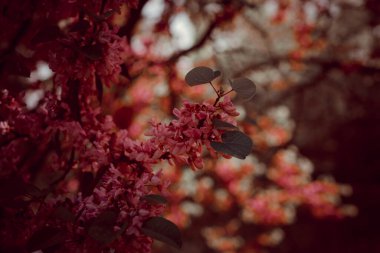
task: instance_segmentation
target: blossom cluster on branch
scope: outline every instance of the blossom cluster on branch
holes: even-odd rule
[[[290,223],[295,215],[295,207],[307,205],[316,216],[346,216],[345,210],[338,207],[341,190],[335,183],[321,180],[310,181],[310,172],[304,171],[295,164],[288,165],[280,152],[267,172],[273,188],[263,189],[252,184],[257,176],[251,164],[238,167],[233,163],[210,165],[218,155],[243,159],[251,155],[253,148],[251,137],[260,145],[265,141],[256,138],[257,131],[247,128],[248,136],[239,130],[236,118],[239,114],[228,94],[234,90],[239,100],[248,101],[255,95],[256,87],[247,77],[230,80],[230,91],[219,90],[212,82],[222,74],[207,67],[196,67],[186,75],[185,80],[189,87],[208,83],[218,97],[213,101],[193,103],[185,100],[180,108],[175,108],[176,94],[183,89],[183,82],[173,71],[169,72],[173,94],[171,108],[175,118],[164,124],[161,118],[151,120],[147,129],[143,129],[144,138],[133,138],[139,135],[127,128],[132,117],[150,104],[153,93],[146,90],[146,86],[134,84],[129,92],[134,96],[134,105],[122,107],[120,115],[112,114],[104,104],[108,94],[126,90],[136,77],[153,64],[149,51],[144,55],[132,51],[130,34],[136,15],[134,7],[140,11],[146,1],[109,0],[35,1],[16,0],[0,2],[0,26],[4,27],[0,39],[0,252],[7,252],[124,252],[151,252],[152,237],[175,247],[181,247],[182,242],[177,225],[184,227],[191,220],[177,203],[190,198],[216,209],[220,213],[238,209],[241,215],[226,222],[226,227],[210,226],[199,231],[213,250],[223,251],[252,250],[238,234],[242,223],[250,224],[279,225]],[[208,178],[201,178],[191,185],[194,196],[186,195],[184,187],[180,185],[177,192],[168,187],[182,182],[179,178],[186,166],[194,169],[190,172],[203,171],[218,179],[218,187],[214,190]],[[215,22],[207,30],[204,37],[190,49],[174,55],[167,61],[171,64],[183,55],[204,43],[217,25],[234,16],[234,12],[241,7],[226,3],[225,13],[216,14]],[[46,63],[54,75],[47,80],[31,80],[30,75],[41,62]],[[29,104],[32,94],[42,94],[34,105]],[[129,20],[116,21],[116,16],[124,11]],[[258,240],[264,244],[268,241],[263,234]],[[170,202],[169,211],[165,213],[167,198]],[[176,170],[175,176],[170,177],[170,170]],[[158,61],[158,68],[166,68]],[[301,42],[308,38],[297,37]]]
[[[161,171],[153,170],[152,166],[163,160],[190,164],[193,168],[202,168],[202,145],[211,150],[210,141],[220,142],[223,130],[217,130],[213,125],[213,119],[232,121],[237,114],[229,98],[213,105],[208,103],[196,104],[185,102],[183,108],[173,111],[177,118],[168,124],[152,122],[151,130],[146,134],[152,137],[144,141],[132,140],[126,130],[118,130],[111,117],[104,114],[100,106],[103,94],[103,86],[118,82],[118,76],[128,51],[126,40],[118,35],[118,29],[107,19],[118,11],[123,1],[78,1],[62,2],[54,8],[49,1],[37,1],[32,13],[16,21],[10,16],[16,12],[22,13],[34,4],[28,0],[24,4],[9,2],[2,6],[5,12],[1,20],[2,27],[9,24],[15,27],[20,20],[17,34],[10,33],[2,39],[4,46],[1,73],[3,87],[0,100],[1,156],[1,238],[2,250],[17,252],[42,250],[48,252],[99,252],[108,249],[131,252],[150,252],[152,239],[148,236],[163,230],[161,237],[174,241],[175,246],[181,246],[176,227],[168,220],[158,218],[163,212],[163,196],[169,183],[163,179]],[[12,75],[29,74],[33,69],[33,62],[46,61],[54,72],[53,83],[37,83],[34,87],[44,91],[43,96],[34,108],[27,108],[24,102],[25,93],[6,89],[11,87]],[[10,61],[24,73],[11,73],[7,68]],[[166,234],[165,226],[169,226],[174,235]],[[21,42],[29,48],[18,49]],[[62,9],[59,15],[57,7]]]

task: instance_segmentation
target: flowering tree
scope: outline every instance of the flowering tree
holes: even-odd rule
[[[353,54],[345,59],[345,50],[336,50],[336,41],[326,37],[328,25],[321,21],[337,22],[329,8],[339,8],[322,1],[201,1],[129,1],[105,0],[59,1],[40,0],[36,1],[2,1],[0,23],[3,28],[0,38],[0,163],[1,251],[8,252],[115,252],[150,252],[153,238],[178,248],[182,246],[183,252],[260,252],[281,242],[284,236],[282,228],[296,221],[297,210],[305,208],[316,218],[341,218],[355,214],[355,207],[341,205],[341,196],[350,194],[350,187],[336,183],[331,177],[314,178],[312,163],[297,150],[298,137],[304,126],[292,123],[287,109],[278,105],[283,102],[290,108],[296,121],[305,105],[296,95],[318,86],[325,78],[325,73],[337,69],[345,73],[370,72],[378,68],[364,63],[362,51],[349,51]],[[193,44],[186,48],[164,47],[175,35],[174,24],[189,17],[196,26]],[[32,78],[40,66],[48,66],[54,74],[46,79]],[[283,27],[290,27],[291,38],[281,36]],[[214,65],[226,75],[207,67],[193,67],[197,65]],[[198,50],[206,52],[193,57],[190,64],[188,55]],[[284,42],[282,48],[272,41],[280,36]],[[171,250],[159,244],[156,248],[158,252]],[[259,20],[255,19],[255,14],[269,12]],[[259,84],[258,95],[252,100],[257,88],[250,79]],[[268,74],[269,78],[260,78],[260,73]],[[182,240],[177,226],[183,230]],[[378,6],[372,0],[367,5]],[[271,92],[263,96],[265,89]]]
[[[35,108],[28,110],[22,100],[24,94],[19,92],[14,95],[4,88],[1,94],[1,139],[2,143],[1,178],[1,203],[3,208],[2,240],[5,250],[95,252],[110,249],[131,252],[150,252],[151,236],[180,248],[181,240],[177,227],[169,221],[158,216],[162,214],[164,199],[159,194],[166,190],[167,185],[160,171],[156,172],[151,167],[164,159],[172,163],[187,163],[194,168],[202,168],[202,145],[206,146],[214,156],[217,151],[243,158],[249,154],[252,145],[250,139],[238,130],[233,117],[238,115],[228,96],[221,90],[216,90],[217,98],[213,104],[185,102],[182,108],[173,110],[176,118],[168,124],[152,121],[150,130],[145,134],[152,137],[144,141],[132,140],[126,130],[117,130],[112,118],[104,114],[100,107],[103,94],[103,85],[109,86],[117,80],[121,70],[120,66],[128,49],[125,39],[117,34],[118,29],[106,20],[115,12],[119,11],[121,2],[104,2],[62,3],[56,7],[63,11],[57,16],[58,9],[49,9],[49,1],[40,1],[35,13],[31,13],[29,19],[24,20],[16,34],[11,33],[3,40],[8,46],[2,56],[7,58],[2,70],[2,81],[7,85],[13,75],[28,74],[32,70],[27,63],[45,60],[55,73],[51,84],[36,83],[34,88],[42,89],[44,95]],[[211,82],[219,73],[205,67],[198,67],[187,75],[188,84],[194,85]],[[9,2],[3,6],[6,13],[2,25],[19,25],[10,17],[19,11],[26,11],[32,5]],[[232,88],[244,97],[252,97],[255,86],[247,79],[233,81]],[[26,73],[12,73],[6,69],[8,61],[17,65],[16,71],[21,70]],[[26,48],[20,52],[15,51],[23,38]],[[67,22],[60,26],[50,24],[59,20]],[[34,50],[31,57],[26,56],[28,50]],[[35,33],[28,34],[28,26]]]

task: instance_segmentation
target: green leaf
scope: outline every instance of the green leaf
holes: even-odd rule
[[[246,101],[252,99],[256,92],[256,86],[250,79],[243,77],[244,78],[239,78],[231,82],[230,83],[231,86],[233,90],[237,93],[238,97]]]
[[[44,227],[33,234],[28,241],[26,247],[29,252],[33,252],[38,250],[42,250],[42,251],[48,248],[64,243],[66,237],[64,232],[60,229],[51,227]]]
[[[185,79],[188,85],[193,86],[201,84],[209,83],[210,82],[216,77],[213,70],[211,68],[200,66],[202,67],[198,67],[194,68],[186,74]]]
[[[167,203],[167,199],[160,195],[154,194],[150,194],[145,196],[142,198],[146,200],[150,203],[153,204],[165,204]]]
[[[236,130],[239,129],[235,126],[227,122],[225,122],[221,120],[217,119],[213,119],[212,122],[214,127],[219,130],[226,130],[228,131],[232,130]]]
[[[153,238],[168,244],[176,248],[180,249],[182,245],[181,235],[179,230],[177,226],[175,224],[168,220],[164,218],[160,217],[155,217],[148,219],[143,225],[142,230],[145,234]]]
[[[212,142],[210,143],[213,148],[217,151],[226,154],[236,157],[240,159],[245,159],[246,156],[249,155],[252,149],[253,144],[251,140],[248,136],[243,133],[239,131],[228,131],[222,135],[222,142]]]

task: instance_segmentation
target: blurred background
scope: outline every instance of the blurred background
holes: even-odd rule
[[[173,117],[171,111],[186,99],[199,102],[216,100],[215,92],[208,86],[188,87],[184,81],[185,74],[195,66],[206,66],[222,71],[222,77],[216,80],[215,85],[229,90],[228,81],[240,77],[249,77],[257,86],[257,93],[252,101],[243,103],[231,93],[240,113],[239,126],[254,141],[254,150],[247,160],[212,158],[205,151],[206,169],[196,171],[177,165],[159,164],[167,178],[173,182],[166,196],[170,201],[165,215],[182,229],[184,244],[180,251],[155,242],[154,252],[211,253],[330,253],[343,252],[347,253],[380,252],[380,200],[380,2],[376,0],[163,0],[139,0],[134,8],[125,7],[112,19],[120,27],[119,35],[127,37],[129,49],[118,83],[105,90],[102,107],[107,114],[112,114],[119,129],[127,129],[134,138],[143,138],[150,119],[169,120]],[[39,62],[34,73],[26,82],[51,82],[52,72],[44,62]],[[34,108],[43,94],[40,89],[30,89],[24,99],[29,108]],[[15,85],[7,89],[18,90]]]

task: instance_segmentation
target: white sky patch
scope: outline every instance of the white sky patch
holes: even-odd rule
[[[37,107],[39,101],[43,98],[44,94],[44,91],[41,89],[37,90],[30,90],[26,92],[24,99],[24,101],[28,110],[31,110]]]
[[[43,81],[47,80],[52,77],[53,73],[53,72],[49,67],[47,63],[43,62],[38,62],[35,71],[31,72],[30,77],[29,79],[28,77],[28,82],[32,83],[38,81]]]
[[[160,18],[164,10],[165,6],[163,0],[151,0],[147,2],[142,10],[142,15],[146,18],[151,19],[153,22],[157,22]]]
[[[174,40],[175,45],[180,49],[187,49],[191,47],[195,42],[195,29],[189,17],[186,13],[180,13],[174,17],[171,21],[170,26],[170,32],[173,34]]]
[[[188,73],[190,69],[194,67],[193,65],[193,61],[190,57],[186,56],[182,56],[177,62],[177,65],[176,65],[180,72],[183,78],[185,78],[185,75]],[[380,28],[379,31],[380,33]]]
[[[279,9],[279,5],[277,1],[271,0],[270,1],[266,1],[263,6],[263,10],[265,15],[268,17],[274,17],[277,13]]]
[[[246,112],[243,106],[238,105],[237,107],[236,105],[236,109],[239,114],[236,119],[239,121],[241,121],[245,118],[246,114]]]
[[[165,83],[161,83],[157,85],[154,88],[154,93],[157,95],[155,96],[162,97],[167,96],[169,93],[169,89],[167,84]]]
[[[147,51],[146,47],[144,46],[141,40],[142,39],[136,36],[135,36],[133,37],[132,38],[131,45],[132,49],[136,54],[140,54],[141,55],[145,54]]]
[[[188,201],[186,201],[181,204],[181,206],[182,210],[187,213],[194,216],[198,216],[197,217],[202,215],[204,211],[202,206],[198,204]]]
[[[308,2],[304,4],[304,9],[306,13],[306,18],[308,23],[313,24],[316,22],[318,15],[318,10],[317,6],[314,3]]]

